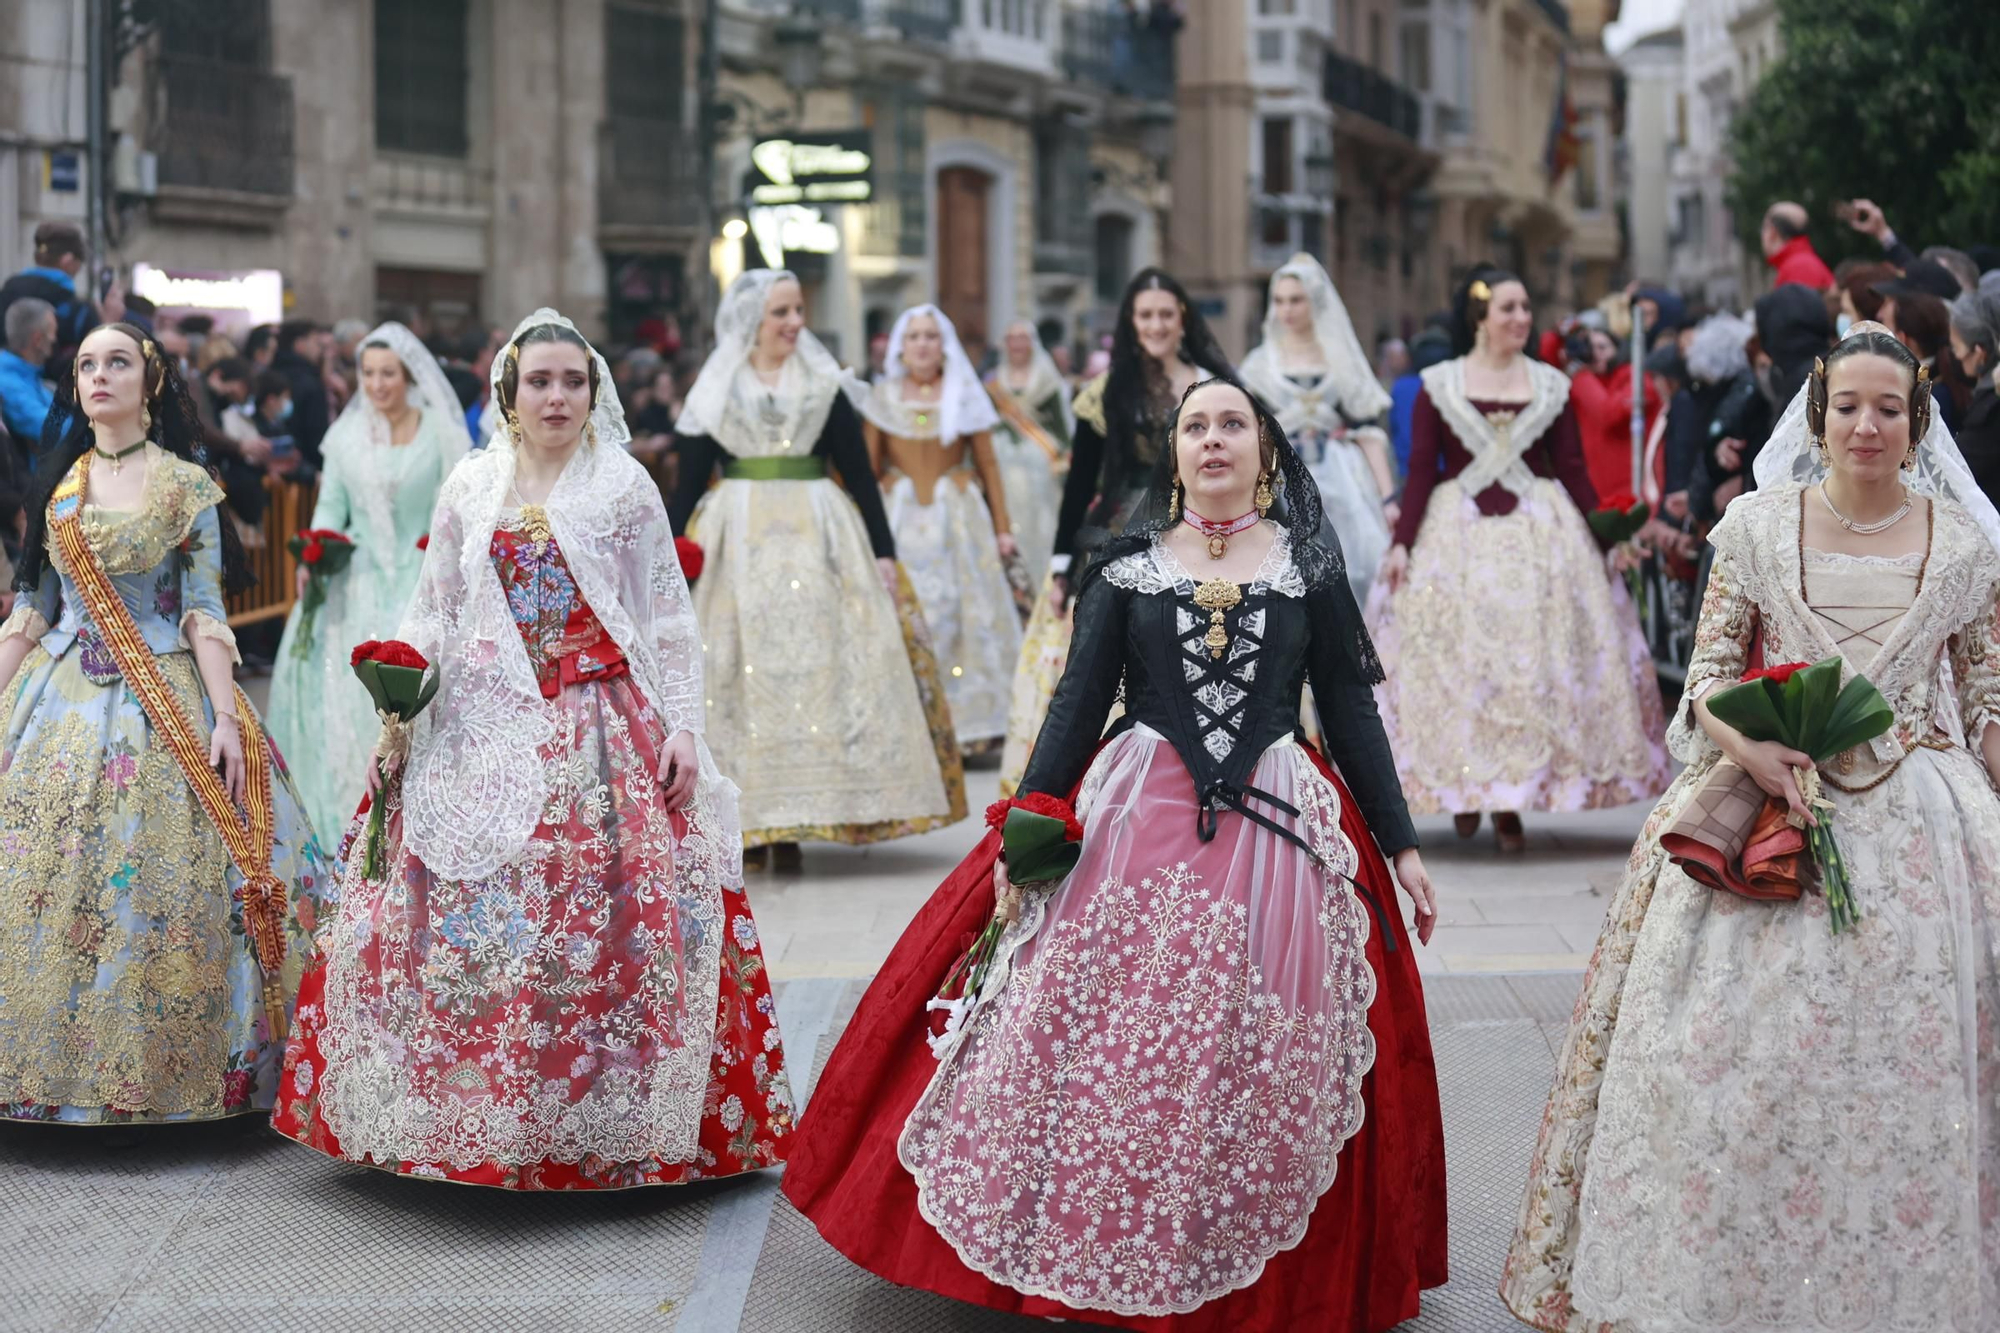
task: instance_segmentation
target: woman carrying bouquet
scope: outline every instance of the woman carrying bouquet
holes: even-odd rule
[[[1910,1329],[1982,1333],[2000,1319],[2000,828],[2000,627],[1995,605],[2000,522],[1934,411],[1914,357],[1879,324],[1853,329],[1813,374],[1757,460],[1758,490],[1736,501],[1711,537],[1716,554],[1672,746],[1689,767],[1655,810],[1610,909],[1561,1058],[1501,1292],[1518,1317],[1543,1330]],[[1668,859],[1659,843],[1724,759],[1799,816],[1831,820],[1861,919],[1835,934],[1822,896],[1764,903],[1703,887]],[[1824,764],[1820,805],[1808,808],[1792,770],[1808,760],[1772,742],[1752,742],[1708,712],[1707,697],[1758,664],[1832,659],[1873,682],[1896,717],[1889,732]]]
[[[43,469],[31,493],[17,605],[0,630],[0,1117],[96,1125],[198,1120],[269,1111],[276,1097],[287,1015],[328,871],[296,793],[231,674],[236,655],[222,595],[248,579],[234,528],[218,516],[223,493],[198,460],[202,426],[173,361],[142,330],[119,322],[88,335],[45,427]]]
[[[728,1175],[782,1160],[790,1103],[757,932],[743,890],[735,792],[704,749],[701,640],[656,485],[623,448],[628,433],[608,368],[565,318],[543,309],[524,321],[492,364],[493,397],[504,417],[494,447],[459,466],[440,493],[422,576],[399,637],[441,672],[436,699],[418,715],[400,775],[374,794],[387,803],[382,877],[368,878],[365,857],[349,852],[340,908],[300,989],[301,1022],[287,1055],[277,1129],[332,1156],[405,1174],[523,1190],[624,1188]]]
[[[1412,416],[1413,449],[1405,497],[1368,611],[1388,676],[1379,696],[1406,794],[1417,813],[1454,813],[1461,838],[1476,832],[1482,812],[1493,812],[1496,842],[1509,852],[1525,846],[1520,811],[1588,811],[1658,796],[1670,781],[1662,704],[1651,656],[1621,582],[1612,578],[1585,518],[1599,502],[1589,479],[1565,376],[1525,355],[1533,318],[1524,284],[1510,273],[1482,265],[1456,294],[1454,339],[1459,356],[1425,371]]]
[[[1184,396],[1133,522],[1081,576],[1070,659],[1021,786],[1029,801],[1071,797],[1082,823],[1079,860],[1060,884],[1027,892],[1009,883],[991,834],[931,898],[872,985],[820,1080],[784,1183],[789,1198],[851,1259],[891,1281],[1018,1313],[1176,1333],[1386,1328],[1417,1313],[1419,1290],[1445,1281],[1443,1160],[1437,1087],[1412,949],[1393,897],[1398,881],[1418,905],[1419,936],[1428,939],[1436,910],[1370,692],[1380,673],[1307,470],[1272,419],[1233,381],[1209,379]],[[926,1006],[996,905],[1008,925],[984,988],[930,1048]],[[1303,681],[1310,679],[1327,722],[1330,754],[1351,787],[1293,738]],[[1292,503],[1284,525],[1262,518],[1281,477]],[[1127,710],[1108,743],[1099,738],[1121,686]]]
[[[353,645],[393,634],[417,586],[424,553],[418,548],[443,481],[471,447],[463,416],[436,359],[406,327],[391,321],[369,333],[359,347],[360,388],[324,438],[324,463],[311,528],[346,533],[357,547],[345,571],[327,577],[323,601],[308,621],[303,616],[308,573],[302,565],[297,576],[300,601],[287,621],[271,684],[271,720],[274,739],[297,766],[295,776],[320,837],[335,843],[363,795],[370,753],[380,729],[368,696],[348,668]]]
[[[842,370],[807,328],[801,285],[789,271],[753,270],[733,282],[716,313],[716,348],[702,368],[677,423],[680,470],[671,509],[674,526],[703,547],[706,567],[696,598],[708,663],[708,735],[722,765],[742,787],[745,839],[785,869],[796,869],[802,840],[861,844],[904,837],[956,822],[965,815],[963,769],[949,711],[915,597],[896,564],[896,546]]]

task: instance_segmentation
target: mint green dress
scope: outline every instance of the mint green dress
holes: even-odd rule
[[[417,584],[425,553],[416,544],[426,535],[440,486],[463,452],[463,438],[427,408],[416,435],[407,446],[389,445],[381,428],[369,431],[366,412],[345,416],[326,441],[320,490],[310,527],[342,530],[355,540],[356,550],[345,572],[333,577],[312,629],[311,649],[302,660],[296,652],[301,612],[296,605],[287,620],[270,693],[270,730],[292,772],[314,827],[330,850],[340,847],[343,832],[366,790],[366,768],[381,728],[368,696],[349,666],[352,647],[365,640],[393,639]]]

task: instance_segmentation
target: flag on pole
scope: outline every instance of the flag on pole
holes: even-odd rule
[[[1570,97],[1567,85],[1567,52],[1560,57],[1558,82],[1545,144],[1544,163],[1549,188],[1552,193],[1570,171],[1577,165],[1582,144],[1574,129],[1579,118]]]

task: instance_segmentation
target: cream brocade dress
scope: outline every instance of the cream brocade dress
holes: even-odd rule
[[[1818,553],[1801,544],[1797,485],[1741,498],[1713,536],[1718,555],[1701,616],[1688,693],[1738,680],[1759,632],[1766,663],[1840,656],[1879,687],[1898,718],[1891,734],[1828,765],[1835,828],[1862,915],[1855,931],[1832,935],[1820,896],[1777,906],[1706,890],[1665,859],[1657,840],[1720,754],[1683,704],[1670,739],[1690,766],[1654,811],[1607,917],[1562,1054],[1501,1295],[1531,1326],[1570,1333],[1592,1330],[1910,1330],[1987,1333],[2000,1325],[2000,799],[1966,740],[2000,718],[2000,631],[1994,597],[2000,559],[1961,508],[1939,500],[1928,554],[1890,560]]]

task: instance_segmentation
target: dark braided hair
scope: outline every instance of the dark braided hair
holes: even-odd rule
[[[1877,329],[1866,329],[1849,335],[1823,357],[1816,360],[1807,381],[1806,418],[1809,433],[1815,442],[1823,441],[1826,433],[1830,369],[1841,361],[1860,355],[1875,355],[1890,359],[1909,372],[1912,386],[1909,400],[1912,457],[1927,433],[1935,410],[1933,398],[1934,384],[1913,353],[1896,336]]]
[[[95,441],[92,427],[79,402],[76,369],[73,360],[62,372],[54,403],[44,422],[38,466],[26,498],[23,555],[14,587],[20,592],[33,592],[50,566],[45,512],[55,491]],[[136,326],[122,322],[99,326],[90,336],[109,330],[128,338],[144,359],[145,402],[152,419],[148,437],[164,451],[214,474],[206,450],[202,425],[188,388],[174,361],[162,354],[154,337]],[[225,520],[220,525],[223,585],[226,592],[239,592],[251,586],[252,578],[235,525]]]

